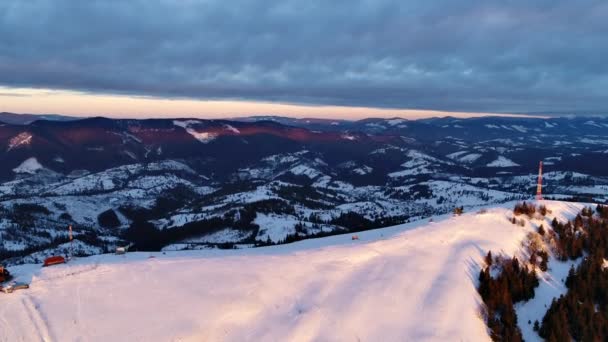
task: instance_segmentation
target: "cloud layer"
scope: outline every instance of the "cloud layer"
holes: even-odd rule
[[[11,87],[35,87],[109,93],[202,99],[251,100],[306,104],[501,112],[572,111],[600,111],[608,109],[608,64],[604,59],[608,52],[608,2],[539,0],[490,1],[314,0],[185,0],[181,1],[141,0],[79,1],[65,0],[2,0],[0,4],[0,85]]]

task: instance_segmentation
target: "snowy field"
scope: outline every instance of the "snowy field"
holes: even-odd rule
[[[484,341],[490,339],[479,313],[480,298],[475,289],[480,263],[489,249],[511,255],[518,252],[525,234],[544,221],[529,222],[523,228],[508,221],[513,203],[481,213],[472,212],[458,217],[447,216],[358,234],[359,240],[351,240],[351,234],[264,248],[236,250],[211,250],[158,253],[132,253],[124,256],[102,255],[74,260],[68,264],[45,268],[35,264],[10,268],[19,281],[31,282],[31,288],[8,295],[0,294],[0,341],[423,341]],[[572,217],[583,206],[569,203],[547,202],[549,209],[561,220]]]

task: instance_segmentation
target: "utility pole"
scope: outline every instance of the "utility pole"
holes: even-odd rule
[[[543,163],[541,160],[539,164],[539,169],[537,187],[536,200],[539,201],[543,200],[542,193],[542,169]]]
[[[72,225],[69,225],[69,231],[70,249],[70,255],[69,259],[72,259],[73,253],[73,238],[72,229]]]

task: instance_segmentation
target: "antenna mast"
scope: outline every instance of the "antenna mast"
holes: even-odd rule
[[[543,163],[544,162],[540,161],[539,166],[539,170],[537,186],[536,200],[539,201],[543,200],[542,193],[542,169]]]

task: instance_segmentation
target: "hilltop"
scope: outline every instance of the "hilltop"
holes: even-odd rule
[[[510,256],[520,254],[525,236],[542,224],[548,226],[554,217],[561,221],[573,218],[584,205],[572,203],[545,201],[551,213],[541,219],[526,219],[523,226],[511,223],[513,203],[454,216],[447,215],[391,227],[358,233],[359,240],[352,240],[352,233],[302,241],[290,244],[251,249],[140,253],[130,253],[124,256],[106,254],[76,259],[67,264],[43,269],[38,265],[24,265],[11,268],[17,280],[31,282],[31,289],[0,297],[0,340],[172,340],[189,341],[212,340],[245,341],[274,340],[375,340],[392,341],[415,340],[491,340],[480,314],[481,300],[476,290],[478,273],[488,250]],[[547,275],[541,277],[539,300],[546,301],[566,290],[558,277],[550,277],[552,270],[568,269],[567,265],[551,259]],[[542,301],[519,309],[518,315],[540,320]]]

